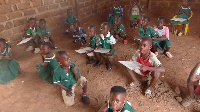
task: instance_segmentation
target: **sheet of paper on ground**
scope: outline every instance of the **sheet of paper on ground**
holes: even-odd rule
[[[33,38],[27,38],[25,39],[24,39],[20,42],[16,45],[20,45],[26,43],[32,39]]]
[[[131,70],[140,69],[141,64],[135,61],[120,61],[118,62],[125,66]]]
[[[112,49],[108,49],[100,48],[95,50],[94,51],[94,52],[103,53],[107,53]]]
[[[75,50],[76,52],[81,54],[84,53],[85,53],[89,51],[93,51],[94,49],[90,47],[86,47],[78,50]]]

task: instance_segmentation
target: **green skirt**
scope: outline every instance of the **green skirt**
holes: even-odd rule
[[[10,82],[16,78],[19,72],[18,69],[19,69],[19,65],[17,61],[13,59],[11,60],[0,60],[0,82],[1,84],[5,84]]]
[[[165,47],[171,47],[171,42],[168,40],[153,40],[153,41],[161,51],[163,51],[167,48]]]

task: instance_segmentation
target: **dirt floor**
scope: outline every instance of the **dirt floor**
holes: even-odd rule
[[[137,45],[133,43],[133,37],[138,35],[138,29],[128,29],[128,16],[124,18],[124,24],[126,28],[128,40],[128,44],[126,45],[122,44],[122,41],[118,41],[115,47],[116,49],[116,53],[112,59],[113,67],[113,71],[107,71],[104,65],[99,68],[94,68],[96,67],[86,65],[86,57],[73,51],[82,47],[73,43],[72,36],[63,35],[64,30],[59,28],[53,31],[57,46],[61,49],[67,50],[70,53],[72,61],[79,67],[82,74],[84,76],[88,79],[88,94],[91,100],[91,105],[84,105],[81,101],[81,95],[82,91],[80,87],[77,87],[75,92],[76,94],[76,104],[71,107],[66,107],[62,99],[60,88],[54,85],[51,85],[42,80],[37,74],[36,65],[42,62],[40,55],[24,51],[26,45],[17,46],[13,46],[14,56],[20,64],[25,76],[23,77],[18,76],[17,79],[5,85],[0,85],[0,112],[97,112],[100,107],[109,99],[109,92],[111,87],[117,85],[123,86],[127,88],[127,100],[131,102],[134,109],[138,112],[200,112],[200,109],[197,103],[192,104],[189,108],[185,108],[174,98],[178,96],[183,98],[187,96],[186,83],[187,78],[191,70],[200,59],[199,33],[197,35],[199,20],[199,14],[194,12],[194,16],[190,23],[190,31],[187,36],[178,37],[170,33],[170,39],[172,43],[171,53],[175,56],[171,59],[169,59],[162,54],[159,54],[158,58],[162,63],[166,70],[166,72],[160,77],[161,81],[155,86],[152,97],[145,97],[142,93],[143,88],[130,89],[126,86],[131,82],[125,67],[117,62],[130,59],[137,49]],[[94,17],[82,23],[82,25],[87,31],[87,27],[91,24],[96,24],[98,32],[101,23],[106,20],[107,14],[103,14]],[[157,12],[144,12],[151,17],[151,25],[156,25],[155,21],[159,15]],[[177,86],[181,89],[181,94],[177,94],[174,90]],[[162,13],[167,13],[167,17],[172,17],[172,13],[166,11]],[[126,8],[124,15],[127,14]],[[145,80],[143,77],[141,81]]]

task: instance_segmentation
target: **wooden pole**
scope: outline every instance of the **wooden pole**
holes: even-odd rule
[[[148,10],[151,10],[151,2],[153,1],[149,0],[148,1],[148,6],[147,4]]]

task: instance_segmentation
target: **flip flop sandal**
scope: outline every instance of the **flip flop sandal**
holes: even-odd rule
[[[128,42],[128,40],[124,40],[124,44],[127,44]]]
[[[157,56],[158,56],[158,52],[153,53]]]
[[[164,53],[168,56],[166,57],[172,58],[173,57],[171,53],[169,52]]]
[[[174,32],[175,36],[177,34],[177,30],[175,30]]]
[[[191,99],[189,95],[188,97],[181,102],[181,105],[185,107],[187,107],[193,103],[194,101],[195,103],[195,99]]]
[[[141,84],[134,84],[133,82],[131,83],[130,84],[131,89],[132,88],[136,88],[141,86]]]
[[[145,91],[145,95],[151,95],[152,93],[150,89],[148,89]]]
[[[182,36],[183,33],[181,31],[178,35],[178,36]]]

